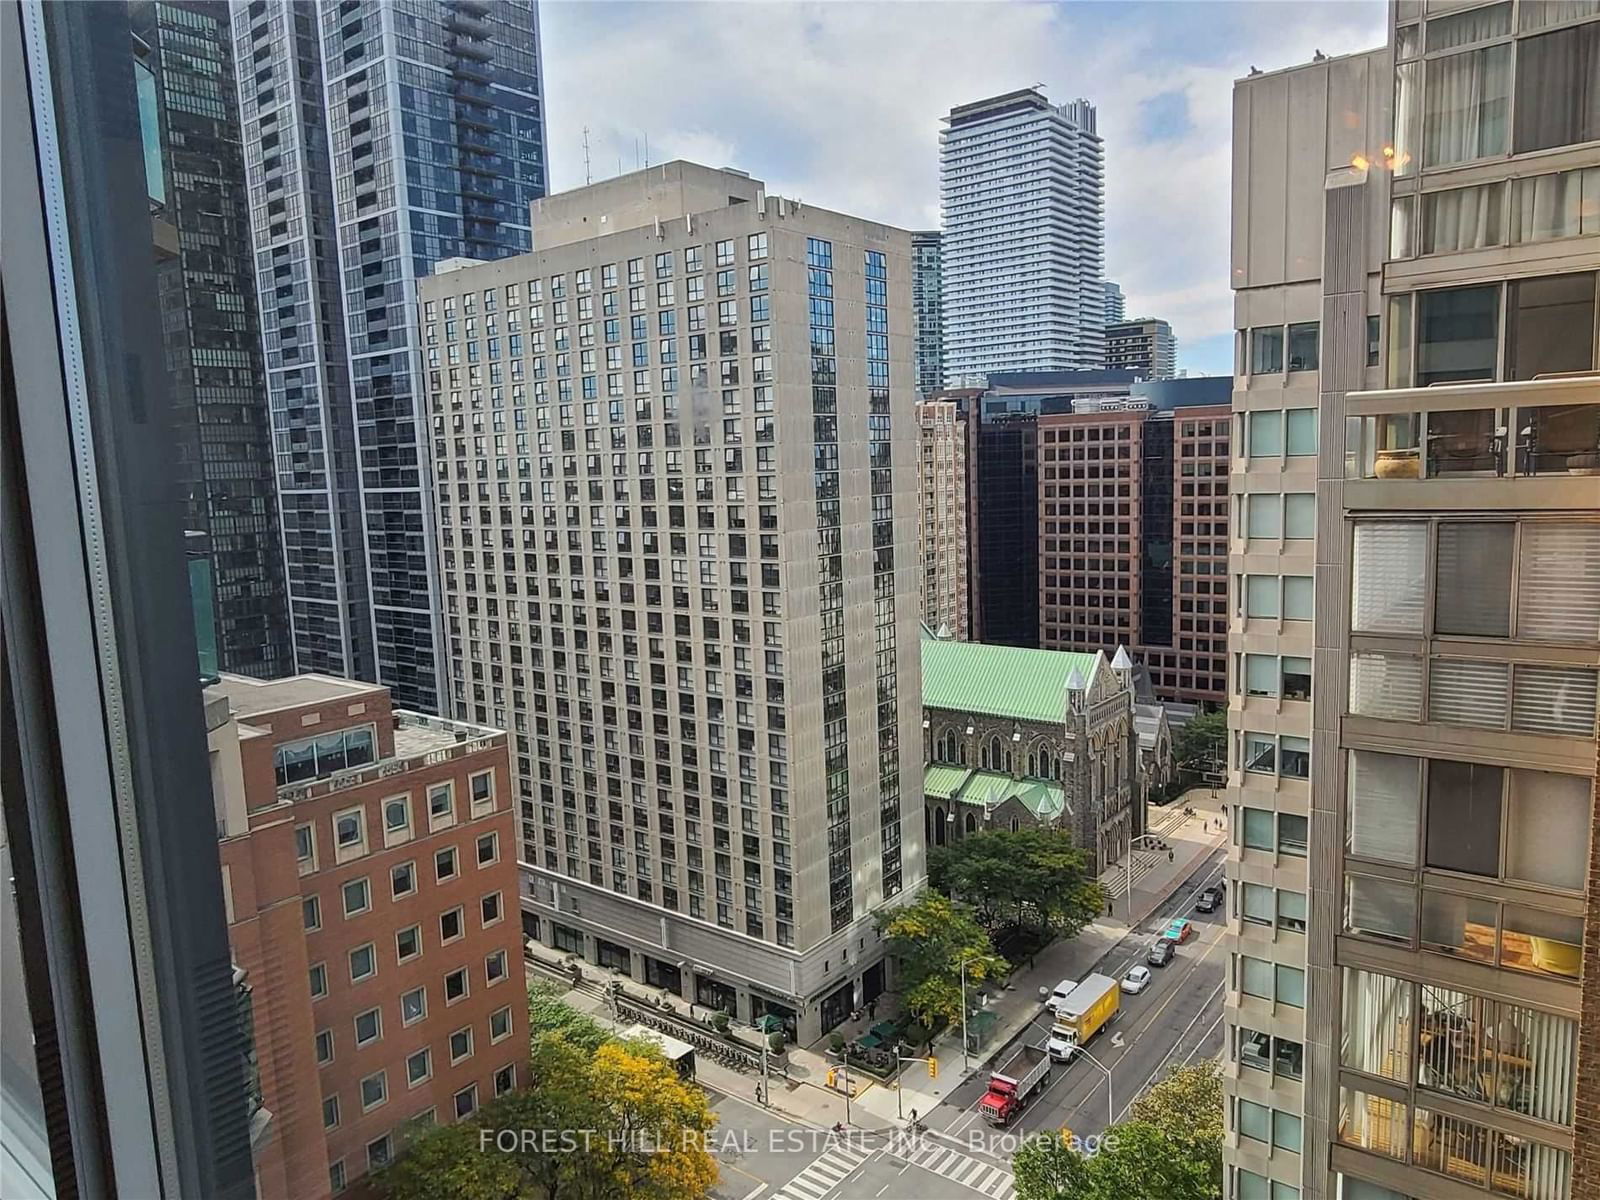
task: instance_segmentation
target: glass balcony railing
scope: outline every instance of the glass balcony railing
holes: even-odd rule
[[[1409,389],[1404,393],[1405,406],[1381,410],[1382,402],[1400,399],[1399,393],[1348,397],[1350,416],[1346,418],[1345,477],[1352,480],[1425,480],[1463,478],[1600,477],[1600,377],[1559,379],[1560,386],[1539,390],[1540,382]],[[1517,403],[1493,403],[1503,398]]]

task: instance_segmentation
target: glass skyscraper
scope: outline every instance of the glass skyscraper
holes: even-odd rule
[[[427,514],[431,485],[416,383],[416,282],[444,258],[494,259],[530,249],[529,203],[545,193],[547,169],[537,13],[533,0],[470,0],[295,4],[259,0],[234,7],[235,54],[297,668],[382,681],[406,707],[437,711],[440,635],[436,551]],[[496,374],[498,363],[451,365]]]

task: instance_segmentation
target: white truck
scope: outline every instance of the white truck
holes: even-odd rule
[[[1078,1048],[1093,1038],[1119,1012],[1120,988],[1116,980],[1106,975],[1096,973],[1085,978],[1058,1006],[1052,1031],[1045,1046],[1052,1060],[1069,1062]]]

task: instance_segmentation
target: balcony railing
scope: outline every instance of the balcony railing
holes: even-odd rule
[[[1423,389],[1356,394],[1347,398],[1345,478],[1355,480],[1433,480],[1459,478],[1600,477],[1600,374],[1504,384],[1449,385]]]

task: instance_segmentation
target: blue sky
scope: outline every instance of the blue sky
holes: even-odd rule
[[[1107,164],[1107,272],[1128,295],[1129,314],[1166,317],[1179,337],[1179,365],[1199,374],[1231,371],[1231,296],[1228,285],[1231,84],[1254,65],[1268,71],[1308,60],[1319,49],[1332,56],[1368,48],[1384,41],[1383,0],[1303,0],[1261,3],[1173,0],[1165,2],[819,3],[611,3],[546,0],[541,7],[552,184],[558,191],[584,182],[583,129],[588,126],[592,177],[601,179],[639,165],[647,136],[651,163],[679,157],[747,170],[781,194],[910,228],[938,227],[937,141],[941,118],[952,105],[1040,82],[1057,103],[1081,96],[1096,104]]]

